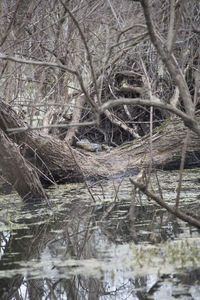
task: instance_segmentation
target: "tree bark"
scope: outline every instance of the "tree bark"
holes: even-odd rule
[[[28,201],[32,200],[33,201],[40,200],[46,196],[42,186],[38,175],[35,169],[24,159],[19,150],[19,147],[6,136],[4,132],[0,128],[0,171],[6,179],[15,189],[22,198],[23,200]]]

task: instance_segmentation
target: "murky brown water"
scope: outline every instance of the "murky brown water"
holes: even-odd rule
[[[137,195],[135,211],[135,229],[138,239],[137,246],[130,231],[131,223],[128,212],[133,195],[132,187],[127,177],[115,181],[103,182],[99,185],[91,185],[90,194],[83,184],[66,185],[48,189],[51,199],[52,209],[40,204],[33,208],[25,206],[15,194],[0,197],[0,227],[1,249],[0,272],[0,291],[1,299],[121,299],[200,299],[200,234],[198,230],[173,217],[142,195]],[[184,186],[181,195],[181,207],[199,216],[199,208],[198,199],[200,195],[199,170],[187,171],[183,180]],[[178,179],[177,172],[159,172],[158,176],[160,180],[164,198],[169,203],[175,203],[175,199]],[[152,180],[152,188],[156,191],[157,185]]]

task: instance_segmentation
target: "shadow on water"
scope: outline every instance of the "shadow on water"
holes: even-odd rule
[[[200,299],[199,281],[200,275],[199,232],[193,228],[187,226],[148,201],[140,200],[135,206],[135,226],[139,242],[135,246],[130,230],[130,221],[128,215],[130,204],[128,181],[115,198],[109,199],[106,187],[102,194],[99,187],[92,189],[98,201],[92,203],[85,188],[80,185],[62,186],[57,190],[51,189],[52,206],[51,210],[42,204],[31,208],[24,205],[14,196],[2,196],[0,218],[1,258],[0,263],[0,299],[92,299],[176,299]]]

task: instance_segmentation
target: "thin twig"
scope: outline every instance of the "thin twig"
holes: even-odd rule
[[[86,41],[85,36],[83,33],[82,29],[81,29],[79,24],[74,15],[63,2],[62,0],[59,0],[63,6],[70,16],[78,30],[81,38],[83,42],[87,55],[87,58],[90,66],[91,72],[92,77],[95,88],[95,90],[98,102],[100,105],[100,102],[98,90],[96,77],[93,65],[92,57],[91,56],[88,45]]]
[[[150,128],[150,139],[149,137],[150,149],[149,153],[150,155],[150,162],[148,170],[147,185],[148,186],[150,179],[150,175],[151,175],[153,159],[152,150],[152,145],[153,127],[153,106],[150,106],[150,122],[149,120]],[[152,95],[152,92],[151,85],[147,70],[146,71],[146,67],[141,57],[140,58],[140,59],[143,69],[145,76],[145,80],[144,85],[147,86],[148,90],[149,98],[151,103],[153,99]]]
[[[88,190],[89,194],[90,194],[93,201],[96,202],[96,201],[88,184],[87,181],[86,177],[82,169],[78,163],[74,154],[72,150],[70,145],[69,145],[67,141],[66,142],[66,143],[68,146],[70,152],[73,158],[76,165],[83,177],[84,182]]]
[[[16,8],[13,14],[13,16],[10,22],[5,34],[2,38],[0,43],[0,47],[4,44],[12,28],[12,26],[16,19],[16,15],[19,8],[19,6],[21,2],[21,0],[19,0],[17,3]]]
[[[182,150],[181,161],[179,175],[179,179],[177,191],[176,203],[175,208],[176,206],[176,210],[178,210],[180,197],[182,181],[184,167],[185,159],[186,152],[189,139],[190,134],[190,130],[188,128],[187,131],[183,146]]]
[[[31,126],[15,128],[9,128],[8,127],[7,132],[15,134],[18,133],[30,131],[34,130],[38,130],[48,128],[68,128],[73,127],[86,126],[90,126],[95,125],[98,123],[95,121],[90,121],[92,122],[75,123],[66,124],[68,123],[58,124],[56,124],[44,126]]]

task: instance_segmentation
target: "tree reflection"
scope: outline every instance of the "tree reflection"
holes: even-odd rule
[[[98,299],[147,299],[148,284],[150,276],[139,277],[135,278],[127,278],[127,275],[122,276],[121,270],[111,271],[107,274],[104,269],[96,269],[96,271],[87,271],[84,275],[84,268],[80,271],[81,264],[87,260],[90,264],[94,258],[99,259],[109,260],[105,253],[99,253],[99,246],[104,243],[104,249],[108,249],[113,245],[122,244],[131,241],[129,220],[126,218],[129,207],[117,205],[113,208],[111,213],[104,218],[107,207],[106,205],[99,208],[94,207],[87,203],[80,201],[64,205],[53,214],[48,212],[45,214],[38,213],[38,209],[34,210],[27,209],[29,215],[32,214],[32,218],[22,218],[18,220],[18,224],[24,224],[24,228],[10,231],[1,235],[2,253],[0,264],[0,291],[1,299],[7,300],[12,299],[89,299],[93,300]],[[143,212],[141,207],[136,210],[136,227],[146,229],[150,224],[144,224]],[[153,208],[145,212],[145,219],[151,219],[155,212]],[[169,229],[175,233],[180,230],[176,223],[170,220],[171,228]],[[158,214],[154,217],[162,223],[169,223],[168,219]],[[140,236],[140,241],[144,240],[144,236]],[[166,238],[168,229],[165,225]],[[65,263],[70,261],[70,265]]]

